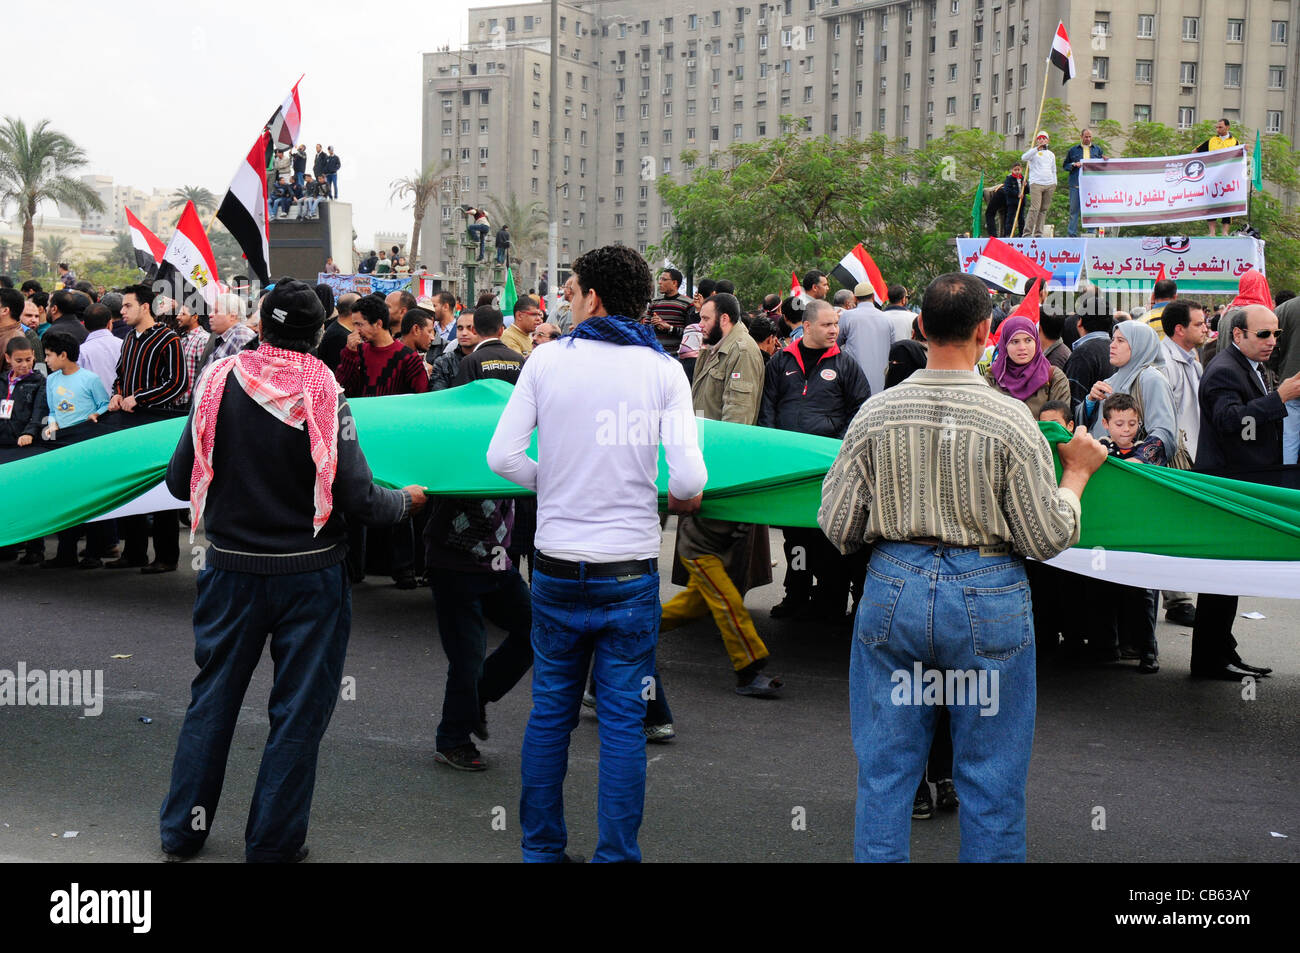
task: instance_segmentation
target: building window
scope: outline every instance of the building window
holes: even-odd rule
[[[1139,14],[1137,20],[1137,31],[1136,36],[1139,38],[1154,38],[1154,26],[1155,16],[1152,14]]]
[[[1135,60],[1135,84],[1149,85],[1152,83],[1153,65],[1153,60]]]
[[[928,38],[928,52],[932,54],[936,52],[936,38],[932,36]]]
[[[699,17],[695,14],[689,14],[687,18],[687,27],[689,31],[694,31],[698,30],[699,22]]]
[[[1271,22],[1270,42],[1274,44],[1283,45],[1287,44],[1287,29],[1288,25],[1287,21],[1277,21],[1275,20]]]
[[[884,131],[887,126],[887,110],[881,107],[878,111],[877,125],[879,130]]]
[[[1027,87],[1028,83],[1028,64],[1022,64],[1019,68],[1019,85],[1022,89]]]
[[[442,135],[453,135],[453,125],[451,120],[444,120],[442,124]]]
[[[1244,20],[1240,19],[1230,19],[1227,21],[1226,42],[1242,42],[1244,38]]]
[[[1225,64],[1224,84],[1225,88],[1241,88],[1242,69],[1241,64]]]
[[[468,135],[470,132],[470,119],[462,119],[460,122],[460,130],[462,135]]]
[[[911,82],[911,78],[910,73],[903,73],[903,79],[902,88],[905,90],[910,90]]]
[[[1151,106],[1148,104],[1138,104],[1134,106],[1134,122],[1149,122],[1151,118]]]
[[[479,125],[479,130],[480,134],[487,134],[489,131],[489,120],[485,119],[481,119]]]
[[[1270,66],[1269,71],[1269,89],[1280,90],[1285,88],[1285,67],[1279,66]]]
[[[1269,133],[1280,133],[1282,129],[1282,112],[1271,110],[1266,112],[1266,124],[1265,131]]]
[[[536,137],[540,136],[540,121],[534,120],[531,125],[532,136]]]
[[[956,115],[957,103],[956,97],[948,97],[946,103],[946,115],[952,116]]]
[[[1199,40],[1199,17],[1182,17],[1182,40],[1195,41]]]
[[[539,189],[539,180],[535,177],[531,179],[531,192],[534,194],[538,193]]]
[[[1015,26],[1010,24],[1007,28],[1007,45],[1009,49],[1015,45]]]
[[[1096,11],[1094,18],[1094,23],[1092,35],[1099,37],[1106,37],[1110,36],[1110,16],[1108,11]]]
[[[624,186],[615,186],[615,202],[620,203],[624,201]]]
[[[958,39],[958,30],[950,30],[948,34],[948,48],[952,49],[957,47]]]
[[[741,140],[743,137],[743,124],[737,122],[733,127],[733,140]]]
[[[1183,86],[1193,86],[1196,84],[1197,64],[1194,62],[1187,62],[1185,61],[1180,64],[1180,84]]]
[[[480,93],[480,100],[479,98],[480,105],[490,105],[490,90],[482,90]]]
[[[953,82],[957,80],[958,71],[958,67],[956,63],[948,64],[947,73],[947,82]]]
[[[1109,61],[1108,57],[1094,57],[1092,64],[1092,80],[1099,82],[1103,82],[1108,79],[1109,65]]]
[[[641,104],[640,109],[640,118],[645,119],[649,119],[649,104]]]
[[[1103,102],[1092,102],[1090,110],[1090,122],[1095,124],[1104,121],[1107,117],[1107,104]]]
[[[448,148],[441,149],[441,157],[442,161],[446,162],[450,162],[452,159],[452,149]]]
[[[623,121],[625,118],[625,107],[622,105],[616,105],[616,121]]]
[[[814,87],[810,86],[805,86],[803,93],[803,103],[809,103],[813,102],[814,91]]]
[[[976,94],[972,94],[971,107],[972,112],[978,112],[981,107],[981,95],[977,93]]]
[[[1192,107],[1179,107],[1178,114],[1178,129],[1190,129],[1195,123],[1195,109]]]

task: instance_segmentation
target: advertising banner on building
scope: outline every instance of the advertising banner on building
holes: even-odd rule
[[[1047,239],[1043,238],[1007,238],[999,240],[1009,247],[1019,252],[1053,274],[1049,287],[1055,287],[1065,290],[1074,290],[1079,280],[1088,239],[1078,238]],[[960,269],[969,274],[983,251],[988,239],[984,238],[957,238],[957,243]]]
[[[1209,152],[1150,158],[1090,159],[1082,161],[1079,178],[1080,204],[1083,226],[1087,227],[1173,223],[1246,214],[1249,191],[1245,146],[1237,146]]]

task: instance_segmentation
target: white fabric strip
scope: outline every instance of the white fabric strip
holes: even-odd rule
[[[1152,589],[1291,599],[1300,598],[1300,562],[1214,559],[1168,556],[1126,551],[1081,548],[1075,547],[1046,562],[1060,569],[1112,582]]]

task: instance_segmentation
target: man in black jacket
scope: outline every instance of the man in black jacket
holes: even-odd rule
[[[472,312],[463,312],[456,320],[456,337],[455,346],[447,346],[433,363],[430,375],[430,391],[447,389],[455,384],[461,363],[481,340],[474,326],[474,316]]]
[[[469,354],[461,360],[454,383],[458,385],[471,381],[492,378],[516,384],[525,359],[500,340],[505,328],[503,315],[499,310],[489,305],[482,305],[473,311],[473,327],[480,340]]]
[[[167,469],[166,484],[175,496],[190,499],[195,527],[202,516],[208,544],[199,573],[194,622],[198,671],[177,746],[170,789],[161,809],[161,841],[166,860],[181,860],[197,854],[205,842],[220,796],[229,748],[247,685],[269,634],[275,665],[269,734],[245,831],[248,862],[295,862],[306,856],[305,840],[319,745],[339,694],[351,618],[351,592],[344,561],[347,549],[344,512],[373,524],[394,524],[425,504],[425,494],[419,485],[392,491],[375,486],[347,405],[327,367],[307,352],[326,316],[319,299],[308,284],[283,277],[261,303],[260,347],[216,364],[196,385],[190,419]]]
[[[758,425],[839,439],[872,390],[861,367],[837,346],[839,316],[828,301],[814,299],[804,311],[803,336],[772,357],[767,365]],[[842,623],[845,619],[845,603],[850,581],[848,562],[818,528],[787,528],[783,529],[787,565],[784,600],[770,611],[774,618],[791,617],[810,607],[827,622]],[[814,600],[813,576],[818,579]]]
[[[1231,336],[1231,343],[1224,346],[1205,369],[1198,393],[1201,421],[1195,460],[1196,471],[1261,483],[1262,470],[1282,465],[1282,422],[1286,415],[1285,401],[1300,397],[1300,373],[1285,380],[1270,394],[1263,373],[1277,341],[1278,318],[1272,311],[1259,304],[1231,311],[1221,320],[1221,333]],[[1192,641],[1191,675],[1236,681],[1271,674],[1271,669],[1250,665],[1241,660],[1232,631],[1238,604],[1237,596],[1203,593],[1198,598]]]
[[[323,150],[321,144],[315,144],[315,154],[313,158],[313,174],[317,180],[323,181],[328,171],[329,157]]]
[[[48,308],[49,322],[47,331],[55,331],[69,334],[80,344],[84,342],[89,333],[82,322],[80,317],[89,303],[84,295],[64,289],[60,289],[51,295]]]
[[[328,183],[331,189],[331,193],[330,197],[334,199],[338,199],[337,176],[338,172],[341,166],[341,160],[335,153],[332,146],[327,146],[328,155],[326,161],[326,175]]]
[[[512,243],[508,225],[504,223],[495,236],[496,260],[497,265],[507,263],[509,255],[509,249]]]
[[[292,153],[292,166],[294,174],[294,184],[300,189],[304,186],[307,163],[306,145],[304,144],[299,146],[297,150]]]
[[[1109,357],[1110,339],[1113,323],[1110,301],[1104,294],[1087,293],[1079,298],[1076,307],[1076,314],[1081,320],[1084,333],[1073,345],[1072,352],[1065,364],[1064,371],[1070,383],[1072,402],[1076,404],[1085,399],[1097,381],[1110,377],[1115,372]]]

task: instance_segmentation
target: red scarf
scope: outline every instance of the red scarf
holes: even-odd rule
[[[306,354],[261,344],[260,348],[217,361],[196,383],[193,398],[192,434],[195,453],[190,487],[191,507],[191,542],[198,527],[214,472],[212,464],[217,417],[228,375],[232,372],[249,397],[288,426],[307,432],[316,473],[314,492],[314,536],[326,525],[332,512],[332,487],[338,464],[337,396],[341,389],[327,367],[319,360]]]

